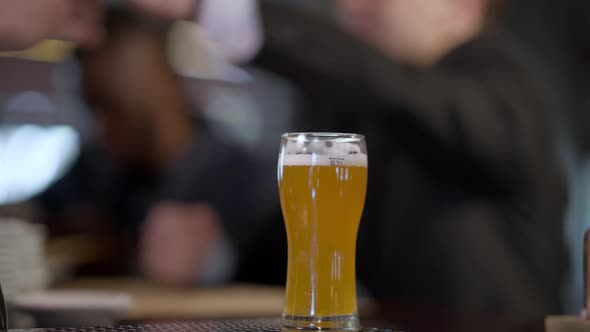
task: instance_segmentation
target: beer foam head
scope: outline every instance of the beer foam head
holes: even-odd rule
[[[287,154],[282,156],[282,166],[342,166],[363,167],[367,167],[368,163],[366,154],[358,153],[356,154],[337,154],[329,155],[307,154]]]

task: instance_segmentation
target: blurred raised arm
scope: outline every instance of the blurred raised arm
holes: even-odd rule
[[[0,50],[18,50],[26,48],[43,39],[57,37],[77,42],[86,46],[92,46],[100,40],[102,32],[101,24],[102,16],[102,9],[98,0],[1,0],[0,4],[3,8],[0,12]]]

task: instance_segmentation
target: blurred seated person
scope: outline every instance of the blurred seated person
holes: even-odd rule
[[[46,208],[48,222],[54,232],[68,233],[106,229],[124,234],[136,247],[140,268],[149,277],[157,281],[174,285],[194,285],[231,280],[235,275],[239,253],[251,235],[261,224],[263,204],[257,204],[259,184],[269,178],[274,182],[274,174],[261,176],[257,163],[241,150],[214,136],[187,102],[181,82],[167,63],[165,52],[165,30],[156,21],[118,9],[107,13],[105,39],[99,48],[79,52],[84,94],[97,119],[100,144],[86,147],[71,172],[40,198]]]
[[[336,1],[343,28],[321,14],[299,10],[295,6],[270,0],[262,0],[262,17],[266,36],[264,48],[253,63],[290,79],[304,95],[306,108],[298,128],[303,131],[329,131],[361,133],[367,135],[369,166],[368,196],[358,244],[358,275],[372,295],[383,300],[426,304],[523,320],[543,319],[544,315],[560,311],[559,297],[562,277],[567,265],[563,240],[563,220],[566,203],[565,186],[554,145],[548,114],[547,92],[535,72],[530,60],[499,31],[492,30],[499,3],[489,0],[344,0]]]

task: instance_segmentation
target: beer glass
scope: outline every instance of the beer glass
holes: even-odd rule
[[[322,133],[289,133],[282,136],[278,168],[280,200],[288,238],[288,267],[285,302],[282,320],[285,329],[324,330],[355,330],[359,328],[357,308],[355,268],[356,241],[358,229],[364,205],[367,185],[367,157],[364,136],[354,134]]]

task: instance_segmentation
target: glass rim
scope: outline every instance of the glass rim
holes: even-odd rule
[[[292,132],[288,133],[284,133],[281,137],[284,139],[297,139],[302,136],[306,138],[332,139],[343,139],[341,138],[347,139],[364,140],[365,136],[361,134],[348,133],[328,132]]]

